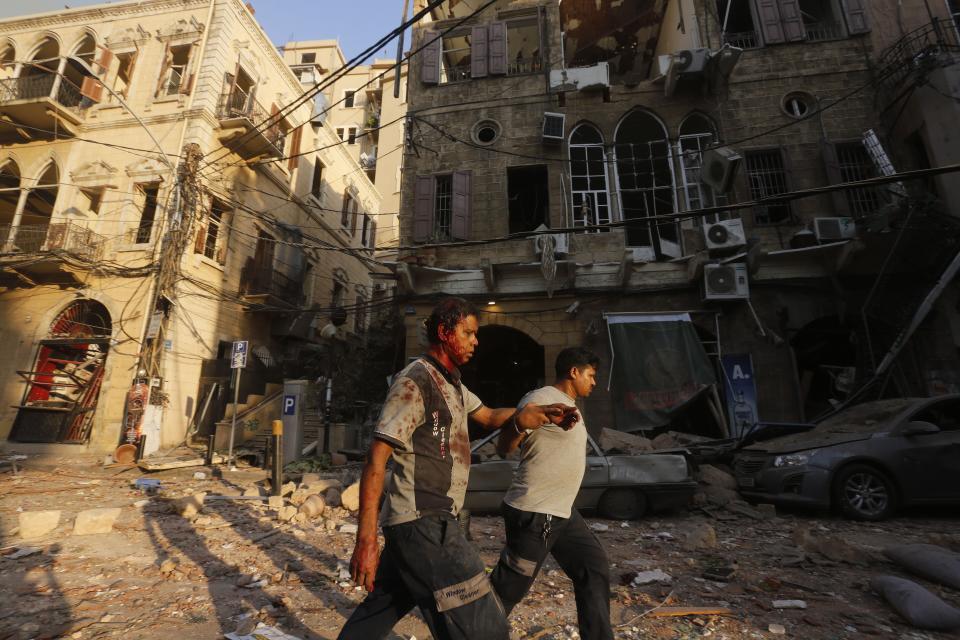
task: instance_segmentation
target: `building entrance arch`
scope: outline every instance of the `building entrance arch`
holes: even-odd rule
[[[545,380],[544,361],[544,347],[526,333],[512,327],[497,325],[485,325],[480,327],[478,335],[479,345],[472,360],[462,368],[463,383],[489,407],[504,407],[515,406],[526,393],[543,385]]]

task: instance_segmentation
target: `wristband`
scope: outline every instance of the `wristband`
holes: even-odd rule
[[[514,415],[512,419],[512,422],[517,435],[521,435],[521,436],[526,434],[526,430],[521,430],[517,424],[516,415]]]

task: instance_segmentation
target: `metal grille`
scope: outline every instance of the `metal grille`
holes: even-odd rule
[[[217,207],[211,209],[206,230],[203,253],[205,257],[212,259],[216,259],[218,240],[222,217],[222,213]]]
[[[519,58],[508,62],[508,75],[517,75],[533,73],[541,71],[543,67],[541,58],[537,55],[530,58]]]
[[[766,457],[758,457],[754,458],[744,456],[737,459],[735,466],[736,475],[747,475],[755,473],[761,470],[765,465],[766,461]]]
[[[755,49],[760,47],[759,40],[756,31],[747,31],[749,32],[729,33],[723,33],[723,42],[731,46],[743,49]]]
[[[435,238],[438,240],[445,240],[450,239],[452,215],[452,207],[453,175],[437,176],[436,181],[434,219]]]
[[[788,192],[787,178],[782,156],[779,150],[772,150],[748,152],[746,156],[746,165],[752,200],[759,200]],[[756,224],[776,224],[790,222],[792,218],[791,208],[789,202],[754,206],[754,220]]]
[[[701,208],[727,204],[727,195],[716,195],[711,187],[701,182],[702,160],[703,151],[714,142],[715,136],[711,133],[681,135],[678,145],[683,191],[686,197],[687,210],[693,210]],[[730,214],[725,212],[720,214],[713,214],[694,219],[694,225],[707,224],[730,218]]]
[[[672,153],[666,139],[646,142],[616,145],[618,173],[623,201],[623,215],[626,220],[635,220],[675,212],[673,176],[670,165]],[[627,225],[627,244],[632,247],[650,246],[652,241],[650,225]],[[674,221],[656,225],[661,238],[674,242],[678,234]]]
[[[610,216],[607,177],[604,149],[602,144],[570,145],[573,213],[574,226],[588,226],[610,223]]]
[[[845,182],[858,181],[876,177],[872,161],[863,145],[859,142],[836,145],[836,149],[841,180]],[[880,206],[881,198],[876,188],[858,188],[845,191],[851,213],[855,218],[875,213]]]
[[[806,38],[808,42],[820,42],[845,38],[846,34],[845,30],[841,24],[831,21],[825,21],[823,22],[814,22],[805,24]]]

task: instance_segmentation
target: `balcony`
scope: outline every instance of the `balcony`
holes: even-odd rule
[[[0,121],[0,140],[7,141],[12,139],[23,140],[43,139],[56,135],[76,136],[79,125],[83,122],[85,111],[93,102],[85,98],[78,87],[64,77],[59,83],[57,74],[44,73],[0,80],[0,107],[4,116]]]
[[[741,49],[755,49],[760,47],[758,35],[755,31],[746,31],[748,32],[725,33],[722,35],[724,44]]]
[[[223,144],[243,157],[248,159],[266,155],[278,158],[283,157],[285,134],[279,123],[273,123],[265,128],[261,125],[272,116],[252,96],[236,88],[233,92],[222,95],[219,103],[218,114],[222,130],[219,137]]]
[[[879,60],[876,74],[882,87],[888,95],[893,96],[910,79],[917,75],[924,76],[934,69],[955,64],[960,60],[960,44],[957,27],[953,21],[949,20],[934,19],[931,23],[908,33],[883,53]]]
[[[241,272],[241,294],[248,303],[272,306],[279,305],[283,306],[296,307],[300,306],[304,297],[302,280],[291,277],[271,267],[267,268],[257,266],[250,257]]]
[[[77,269],[64,261],[63,254],[91,261],[99,260],[102,255],[106,238],[75,223],[69,222],[60,222],[44,225],[20,225],[11,239],[11,225],[0,225],[0,286],[15,286],[45,284],[75,284],[79,279],[76,275]],[[30,256],[30,261],[24,261],[25,254]]]
[[[823,42],[845,38],[847,33],[843,25],[835,22],[827,21],[822,22],[815,22],[805,23],[806,40],[809,42]]]

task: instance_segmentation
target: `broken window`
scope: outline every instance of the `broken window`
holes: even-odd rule
[[[80,190],[83,200],[82,206],[84,207],[84,210],[95,215],[99,215],[104,195],[105,189],[101,188],[99,189],[82,189]]]
[[[472,173],[468,171],[460,171],[449,174],[442,174],[430,176],[417,176],[415,186],[415,197],[413,234],[415,242],[443,242],[451,240],[464,240],[468,238],[472,205]]]
[[[344,93],[344,108],[350,108],[356,106],[356,90],[346,90]]]
[[[745,154],[746,171],[752,200],[758,200],[789,192],[787,176],[783,156],[780,148],[770,150],[752,151]],[[759,225],[766,224],[778,224],[790,222],[793,217],[790,202],[773,203],[754,207],[754,222]]]
[[[331,308],[338,308],[343,306],[344,297],[346,288],[340,281],[334,281],[331,297]]]
[[[602,135],[592,124],[581,124],[572,131],[570,142],[571,176],[573,215],[573,225],[579,227],[586,227],[611,223],[606,161]],[[590,231],[607,231],[603,229]]]
[[[342,228],[347,229],[350,222],[350,216],[351,210],[355,211],[356,207],[355,201],[349,192],[345,192],[344,194],[342,207],[340,224]]]
[[[218,251],[220,244],[220,233],[225,211],[225,207],[219,200],[214,200],[211,206],[207,221],[206,227],[203,231],[202,238],[202,253],[206,257],[215,261],[218,257]]]
[[[140,220],[136,229],[135,244],[144,244],[149,243],[151,238],[155,219],[157,214],[159,185],[155,184],[141,185],[139,187],[143,197],[143,202]]]
[[[678,221],[671,219],[651,223],[650,219],[675,213],[674,184],[671,148],[664,125],[648,111],[636,110],[626,117],[619,126],[615,146],[623,219],[628,222],[626,229],[627,246],[645,250],[647,259],[680,256],[680,234]]]
[[[114,92],[125,98],[128,96],[129,88],[132,82],[132,77],[138,54],[137,50],[131,52],[121,53],[117,54],[118,65],[117,74],[114,83]]]
[[[316,62],[316,52],[312,53],[302,53],[300,60],[301,64],[312,64]]]
[[[839,11],[839,7],[836,6],[836,0],[800,0],[799,5],[807,41],[816,42],[844,38],[846,34]]]
[[[441,40],[440,63],[440,74],[439,83],[444,84],[471,79],[471,36],[467,31],[444,36]]]
[[[336,127],[336,134],[338,138],[342,141],[346,140],[345,139],[344,135],[346,130],[342,127],[338,127],[337,129]]]
[[[319,159],[315,159],[311,185],[311,194],[318,200],[322,198],[323,176],[324,165]]]
[[[541,225],[549,225],[548,170],[546,165],[515,167],[507,167],[507,180],[509,223],[509,233],[532,231]]]
[[[507,75],[517,75],[531,73],[536,73],[542,70],[542,64],[539,21],[536,17],[507,21]]]
[[[705,117],[699,114],[692,114],[684,120],[680,127],[677,151],[683,184],[682,189],[686,202],[687,211],[727,204],[727,197],[723,194],[715,194],[711,187],[701,181],[702,160],[704,151],[717,144],[717,135],[711,122]],[[705,215],[694,219],[696,226],[730,218],[729,213]]]
[[[187,94],[191,92],[194,77],[191,72],[191,61],[194,45],[187,44],[176,46],[168,46],[165,55],[159,84],[156,97],[174,96],[181,94]]]
[[[862,142],[856,141],[836,145],[837,163],[840,183],[854,182],[877,177],[875,167]],[[875,213],[880,208],[881,200],[877,188],[872,187],[850,189],[841,194],[846,198],[848,210],[854,217],[868,216]]]
[[[720,23],[723,42],[732,46],[745,49],[761,47],[749,0],[717,0],[717,9]]]
[[[358,131],[358,127],[349,127],[348,132],[347,143],[350,145],[355,145],[357,140]]]

